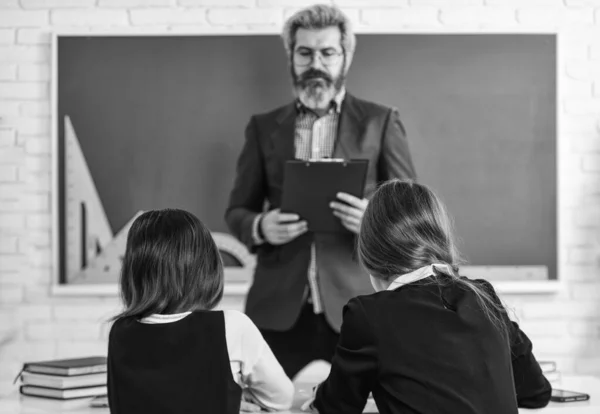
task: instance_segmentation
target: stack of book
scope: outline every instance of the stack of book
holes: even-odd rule
[[[34,362],[25,363],[20,374],[21,380],[20,393],[26,395],[64,400],[98,396],[107,394],[107,361],[105,356],[90,357]]]
[[[553,383],[559,381],[561,376],[559,371],[557,369],[556,362],[552,361],[542,360],[538,362],[542,370],[543,374],[550,383]]]

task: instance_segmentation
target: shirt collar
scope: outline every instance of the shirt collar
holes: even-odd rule
[[[398,276],[397,278],[393,280],[386,290],[394,290],[407,284],[412,283],[425,278],[435,275],[436,270],[442,273],[453,274],[451,267],[447,264],[434,263],[420,268],[412,272]]]
[[[341,112],[341,108],[346,92],[344,85],[332,100],[331,104],[331,108],[335,109],[335,112],[339,114]],[[303,112],[310,109],[305,106],[299,99],[296,99],[296,110]]]

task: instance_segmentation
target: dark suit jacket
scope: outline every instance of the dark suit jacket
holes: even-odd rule
[[[314,404],[321,414],[361,413],[371,391],[381,414],[517,414],[517,406],[532,408],[547,406],[552,390],[532,353],[532,344],[516,323],[510,321],[505,311],[501,316],[509,326],[508,336],[495,328],[482,311],[473,292],[458,286],[445,275],[447,286],[441,287],[425,279],[392,291],[385,291],[352,299],[344,309],[344,319],[329,378],[319,386]],[[477,284],[488,291],[497,304],[501,304],[489,282],[476,280]]]
[[[237,163],[236,177],[225,219],[232,233],[257,255],[257,265],[252,286],[247,297],[246,313],[261,329],[286,330],[292,327],[299,314],[306,285],[311,243],[315,242],[320,291],[327,320],[334,329],[339,330],[343,305],[353,296],[373,292],[368,278],[358,265],[354,254],[355,236],[350,232],[335,234],[317,234],[307,233],[286,244],[277,246],[266,244],[254,246],[252,234],[253,219],[262,211],[265,199],[272,210],[281,205],[284,164],[295,156],[294,139],[296,108],[294,102],[270,112],[252,117],[245,131],[245,143]],[[333,158],[361,158],[370,160],[365,187],[365,196],[369,197],[380,182],[393,178],[414,178],[415,174],[404,129],[397,110],[359,99],[347,93],[342,104],[338,133]]]

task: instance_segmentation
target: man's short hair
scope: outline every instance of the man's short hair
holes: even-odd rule
[[[329,5],[317,4],[301,10],[289,17],[285,24],[281,35],[289,58],[291,59],[294,50],[296,39],[296,33],[300,28],[310,30],[315,30],[324,29],[330,27],[338,27],[341,34],[341,44],[345,54],[346,60],[346,71],[353,57],[356,44],[356,38],[351,26],[351,22],[348,18],[338,7]]]

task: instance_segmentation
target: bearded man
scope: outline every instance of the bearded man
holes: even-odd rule
[[[245,143],[237,163],[236,178],[225,215],[225,219],[232,233],[253,252],[257,253],[257,265],[246,303],[246,313],[258,327],[288,376],[292,378],[305,366],[313,360],[331,361],[338,339],[343,307],[351,297],[373,292],[368,275],[361,268],[354,253],[356,236],[369,198],[379,183],[394,178],[416,178],[404,128],[396,109],[357,98],[346,92],[345,81],[353,56],[356,42],[347,17],[336,6],[316,5],[297,12],[286,22],[282,35],[292,77],[295,100],[270,112],[252,116],[245,130]],[[348,231],[344,233],[315,233],[307,231],[307,223],[294,214],[280,213],[284,166],[287,160],[322,158],[369,159],[364,198],[359,198],[343,193],[338,194],[339,200],[331,203],[331,211]]]

